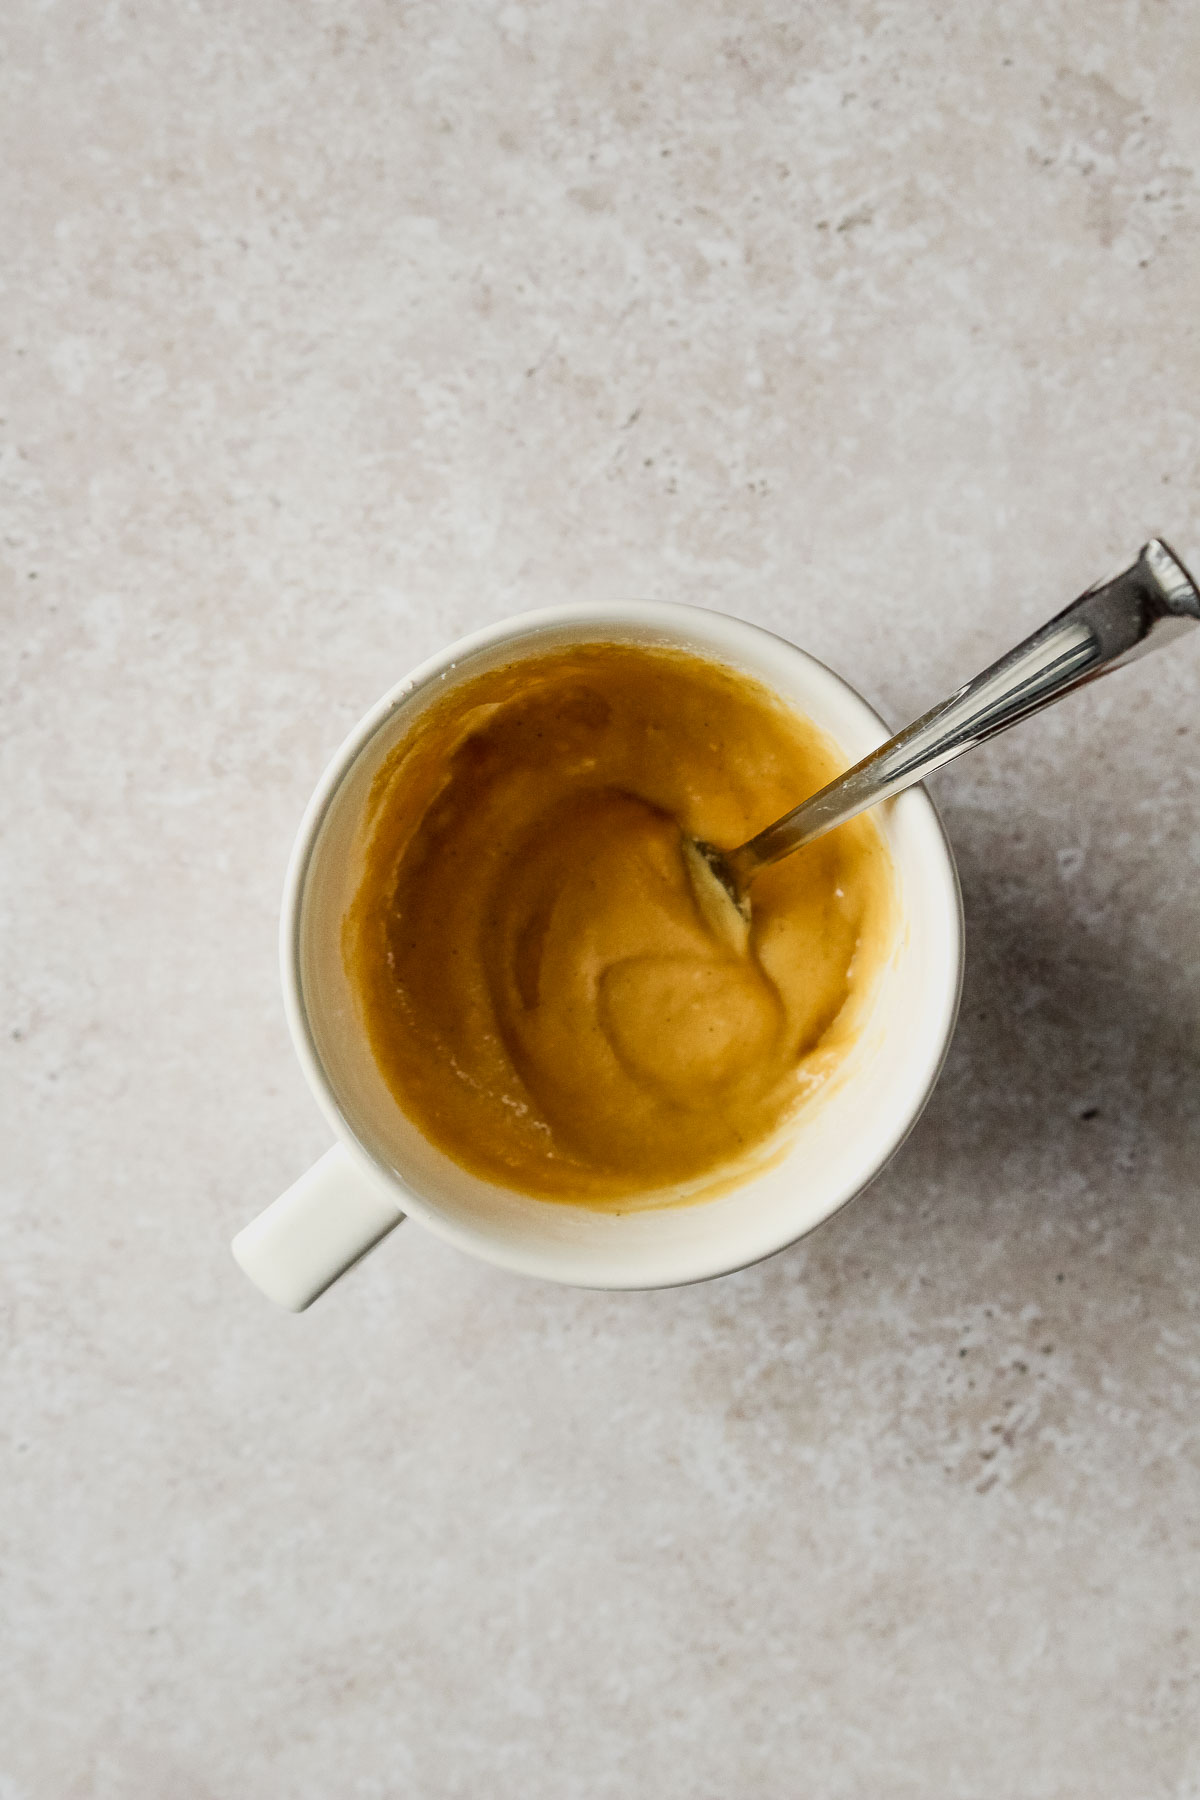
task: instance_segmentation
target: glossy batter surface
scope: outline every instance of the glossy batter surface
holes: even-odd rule
[[[475,1174],[540,1197],[616,1208],[700,1196],[707,1176],[730,1173],[762,1147],[832,1070],[853,1035],[893,936],[891,865],[874,821],[864,815],[757,878],[748,951],[739,955],[705,923],[682,856],[681,831],[724,847],[740,842],[833,777],[843,762],[817,731],[749,678],[676,650],[611,643],[549,652],[476,677],[428,710],[381,770],[372,795],[363,876],[344,928],[344,956],[378,1066],[400,1105],[433,1143]]]

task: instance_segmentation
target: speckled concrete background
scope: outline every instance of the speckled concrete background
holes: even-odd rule
[[[765,621],[846,672],[899,723],[1161,531],[1200,549],[1200,13],[1186,0],[1076,0],[539,4],[9,0],[0,21],[4,908],[0,1789],[1,1800],[927,1800],[1182,1800],[1200,1794],[1200,1046],[1200,643],[1148,661],[970,758],[937,786],[963,873],[971,945],[964,1014],[947,1074],[916,1136],[871,1193],[806,1244],[745,1275],[690,1292],[609,1297],[521,1283],[404,1229],[306,1317],[275,1313],[233,1268],[227,1238],[325,1145],[286,1038],[274,971],[276,903],[294,824],[328,751],[383,687],[450,636],[521,608],[585,596],[675,596]]]

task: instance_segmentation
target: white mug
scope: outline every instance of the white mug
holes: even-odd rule
[[[800,649],[756,626],[716,612],[671,603],[564,606],[519,616],[453,644],[393,688],[352,732],[327,769],[304,816],[286,879],[281,925],[282,980],[289,1027],[306,1077],[336,1136],[334,1147],[233,1241],[236,1261],[266,1295],[292,1310],[301,1310],[407,1215],[454,1244],[507,1270],[586,1287],[624,1289],[680,1285],[734,1271],[778,1251],[825,1220],[873,1179],[907,1135],[936,1083],[954,1026],[961,982],[963,933],[960,895],[953,859],[932,801],[917,787],[880,807],[876,814],[893,862],[899,914],[894,950],[880,977],[870,1013],[831,1080],[797,1112],[782,1155],[718,1198],[617,1214],[543,1200],[490,1184],[455,1164],[405,1118],[375,1065],[341,958],[341,925],[358,883],[368,794],[383,760],[434,699],[486,669],[573,643],[623,641],[676,646],[754,676],[817,726],[852,764],[889,736],[880,718],[844,681]]]

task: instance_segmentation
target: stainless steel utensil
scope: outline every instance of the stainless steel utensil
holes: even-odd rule
[[[726,851],[688,839],[686,846],[698,893],[716,924],[735,939],[742,936],[749,918],[748,889],[760,870],[808,844],[855,815],[921,781],[954,758],[1050,704],[1074,688],[1161,646],[1200,621],[1200,591],[1181,561],[1163,540],[1151,539],[1130,567],[1106,582],[1095,585],[1026,640],[844,774],[739,847]],[[728,916],[727,898],[737,908],[741,924]]]

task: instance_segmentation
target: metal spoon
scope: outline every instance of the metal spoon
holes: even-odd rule
[[[1107,582],[1095,585],[1025,641],[830,784],[739,847],[724,851],[693,839],[684,842],[696,892],[711,924],[737,948],[744,948],[750,919],[748,891],[758,872],[865,810],[915,784],[959,755],[1060,698],[1070,690],[1165,643],[1200,621],[1200,591],[1181,561],[1162,539],[1151,539],[1131,566]]]

